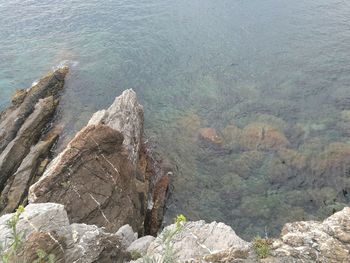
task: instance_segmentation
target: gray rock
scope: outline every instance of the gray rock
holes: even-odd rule
[[[102,124],[107,125],[112,128],[122,133],[124,137],[123,145],[124,145],[128,152],[128,157],[135,166],[137,162],[139,157],[139,152],[141,147],[143,132],[144,115],[143,111],[143,107],[138,103],[137,99],[136,94],[132,89],[128,89],[123,92],[121,96],[117,97],[111,106],[106,110],[102,110],[95,113],[89,121],[88,125],[93,125]]]
[[[196,222],[190,222],[184,223],[180,231],[176,232],[174,235],[169,233],[174,233],[176,229],[176,224],[172,225],[165,228],[161,234],[150,245],[147,251],[147,256],[148,256],[157,260],[163,260],[166,249],[165,239],[170,235],[170,243],[173,248],[172,251],[177,262],[183,262],[187,261],[192,262],[202,262],[206,256],[233,248],[239,251],[248,251],[249,243],[243,240],[236,235],[232,228],[222,223],[213,222],[207,225],[204,221],[198,221]]]
[[[334,214],[322,222],[312,221],[305,221],[290,223],[286,224],[282,229],[281,238],[274,241],[274,250],[272,254],[276,257],[281,257],[286,256],[291,257],[301,262],[350,262],[350,208],[346,207],[341,211]]]
[[[118,231],[117,230],[116,235],[120,238],[123,245],[126,248],[133,242],[137,239],[138,235],[139,234],[135,233],[130,225],[125,225],[121,227],[120,227]]]
[[[141,254],[141,255],[145,255],[150,245],[155,239],[155,237],[151,236],[148,235],[140,238],[131,243],[129,247],[127,249],[128,252],[137,252]]]
[[[17,231],[22,235],[23,247],[18,253],[19,260],[26,262],[31,262],[37,259],[36,251],[40,249],[55,256],[55,262],[74,262],[78,263],[103,262],[124,262],[128,259],[128,254],[124,252],[119,237],[115,234],[108,233],[104,230],[93,225],[77,224],[70,225],[67,214],[63,205],[52,203],[45,203],[43,204],[31,204],[26,207],[17,224]],[[8,214],[0,217],[0,243],[6,250],[9,246],[12,234],[6,223],[14,214]]]

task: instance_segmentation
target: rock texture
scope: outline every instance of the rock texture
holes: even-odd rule
[[[307,262],[332,263],[340,262],[343,263],[350,262],[350,208],[347,207],[331,216],[322,222],[312,221],[306,221],[290,223],[286,224],[283,229],[280,238],[272,239],[269,243],[269,252],[267,258],[261,259],[253,247],[254,242],[249,243],[243,240],[236,235],[232,228],[222,223],[213,222],[207,225],[204,221],[188,222],[183,224],[181,230],[175,233],[176,224],[166,227],[160,235],[153,241],[148,246],[146,254],[144,252],[144,248],[135,246],[132,250],[140,253],[144,257],[132,262],[144,262],[143,260],[148,258],[157,262],[163,262],[166,255],[170,255],[177,262],[245,262],[250,263],[254,262],[285,263]],[[170,235],[176,233],[170,237],[170,243],[167,244],[165,237]],[[131,250],[131,245],[127,250]],[[135,245],[138,241],[134,241]]]
[[[300,262],[327,262],[331,263],[340,262],[350,262],[350,208],[347,207],[331,216],[322,222],[311,221],[290,223],[286,224],[282,230],[281,238],[275,241],[273,245],[274,247],[273,255],[277,257],[291,257]]]
[[[44,132],[47,132],[50,123],[58,103],[59,93],[62,89],[64,85],[64,80],[68,70],[67,68],[61,68],[43,78],[28,90],[21,90],[16,93],[12,101],[13,105],[0,114],[0,190],[1,194],[0,205],[0,213],[12,212],[18,204],[25,201],[28,188],[35,178],[40,175],[39,168],[42,160],[49,156],[49,151],[57,136],[42,140],[38,143]]]
[[[37,252],[39,249],[45,251],[46,254],[53,254],[55,262],[75,262],[79,263],[100,262],[124,262],[128,259],[128,255],[122,245],[123,239],[116,234],[107,233],[105,230],[92,225],[78,224],[70,224],[65,210],[63,205],[51,203],[33,204],[28,205],[20,216],[17,226],[17,230],[22,236],[22,246],[17,253],[19,262],[32,262],[38,259]],[[9,247],[12,235],[11,231],[7,225],[8,220],[12,218],[14,214],[6,214],[0,218],[0,244],[4,247],[5,251]]]
[[[164,210],[170,166],[163,166],[164,162],[151,152],[145,143],[143,132],[143,108],[137,101],[136,94],[131,90],[125,90],[107,110],[103,110],[94,114],[88,125],[81,130],[58,157],[54,159],[40,180],[30,188],[29,198],[31,203],[52,202],[64,204],[71,222],[94,224],[112,231],[119,229],[122,225],[129,224],[138,232],[156,234],[161,224]]]

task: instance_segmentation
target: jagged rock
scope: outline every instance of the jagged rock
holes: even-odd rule
[[[156,234],[162,220],[168,183],[167,179],[171,168],[148,148],[143,137],[143,108],[137,101],[136,94],[131,90],[125,90],[107,110],[100,111],[93,115],[88,125],[79,132],[62,153],[57,156],[51,163],[40,180],[30,188],[29,202],[57,202],[65,205],[70,219],[74,222],[94,224],[115,231],[125,224],[130,224],[134,230],[143,233],[145,229],[153,229],[152,234]],[[150,214],[156,214],[156,217],[145,217]],[[158,181],[161,185],[160,191]]]
[[[19,166],[24,158],[29,152],[31,147],[39,138],[41,134],[42,130],[47,123],[49,119],[52,115],[57,105],[54,100],[55,99],[51,96],[44,99],[40,99],[38,103],[35,105],[33,113],[29,115],[17,133],[17,135],[6,147],[0,156],[0,192],[4,187],[6,182],[16,170]]]
[[[47,202],[57,202],[65,205],[68,214],[71,222],[78,223],[82,223],[95,224],[99,226],[104,226],[111,231],[115,231],[125,224],[131,222],[130,224],[136,229],[141,225],[143,220],[140,200],[137,192],[133,174],[132,166],[126,155],[122,151],[123,134],[105,125],[89,125],[77,134],[64,151],[53,161],[39,181],[30,188],[29,200],[36,203]]]
[[[170,243],[175,254],[176,262],[202,262],[206,256],[223,251],[227,249],[234,248],[238,251],[247,251],[249,243],[239,238],[231,228],[223,223],[218,223],[214,222],[207,224],[203,221],[198,221],[196,222],[190,222],[184,223],[180,231],[176,232],[172,237]],[[165,253],[166,248],[166,244],[164,244],[164,235],[169,235],[169,233],[174,233],[177,226],[175,224],[165,228],[160,236],[157,237],[150,245],[147,251],[147,256],[156,259],[162,259]]]
[[[253,246],[254,240],[250,243],[240,239],[230,227],[222,223],[215,223],[207,224],[203,221],[181,223],[182,227],[177,231],[174,230],[180,228],[175,224],[165,228],[161,234],[149,245],[146,254],[140,253],[144,257],[133,262],[141,263],[146,259],[154,260],[156,262],[163,262],[165,257],[169,257],[176,262],[240,262],[251,263],[255,262],[278,263],[303,263],[322,262],[333,263],[340,262],[345,263],[350,262],[350,208],[347,207],[331,216],[322,222],[312,221],[305,221],[289,223],[284,226],[280,238],[270,239],[269,245],[269,252],[266,258],[260,259]],[[170,242],[166,244],[166,237],[170,237]]]
[[[35,85],[27,91],[18,91],[15,95],[13,99],[13,106],[9,108],[0,115],[0,153],[4,150],[9,143],[16,137],[17,133],[30,114],[34,111],[35,106],[39,100],[47,97],[52,96],[56,98],[59,91],[63,88],[64,84],[64,79],[68,71],[68,67],[64,67],[59,69],[43,78]]]
[[[130,244],[136,240],[138,236],[138,234],[134,232],[130,225],[125,225],[121,227],[120,227],[116,233],[116,234],[122,241],[123,246],[126,247],[130,246]]]
[[[51,203],[46,203],[42,204],[32,204],[28,205],[20,216],[17,226],[17,231],[22,236],[21,240],[24,245],[18,253],[20,262],[33,262],[37,257],[38,249],[42,250],[47,254],[53,254],[56,263],[65,262],[89,263],[92,262],[125,262],[128,258],[128,254],[122,246],[121,241],[117,235],[105,232],[106,231],[93,225],[77,224],[70,224],[65,210],[63,205]],[[6,214],[0,218],[0,243],[6,251],[8,247],[12,236],[11,231],[6,223],[14,214]]]
[[[149,235],[140,238],[131,243],[127,249],[128,252],[136,252],[142,255],[145,255],[150,245],[155,239],[155,237],[153,236],[149,236]]]
[[[46,157],[49,150],[58,137],[58,133],[53,133],[50,137],[43,141],[38,142],[35,146],[32,146],[29,153],[23,160],[20,166],[17,170],[13,177],[14,177],[12,182],[7,184],[8,191],[3,191],[1,198],[6,205],[4,209],[2,210],[2,214],[14,212],[17,207],[21,204],[25,203],[24,200],[26,199],[29,187],[35,178],[35,176],[40,176],[41,171],[38,171],[41,161]]]
[[[294,258],[298,262],[325,262],[329,263],[344,262],[350,262],[350,208],[346,207],[341,211],[334,214],[322,222],[308,221],[289,223],[283,227],[280,239],[275,241],[273,255],[278,258],[279,257],[288,256]]]
[[[88,125],[92,125],[103,124],[108,126],[122,133],[124,137],[123,145],[127,150],[129,159],[133,164],[137,163],[142,142],[143,130],[144,117],[143,112],[143,107],[138,103],[136,95],[134,91],[130,90],[125,90],[121,96],[117,97],[112,105],[106,110],[102,110],[95,113],[90,120]]]
[[[40,175],[42,166],[41,161],[48,157],[50,149],[55,139],[51,138],[45,142],[40,142],[36,147],[35,145],[44,134],[50,130],[52,117],[57,106],[59,93],[64,85],[64,80],[69,68],[65,67],[57,70],[40,79],[37,83],[27,90],[18,90],[12,98],[12,105],[4,111],[0,113],[0,191],[1,195],[0,200],[0,214],[11,212],[17,207],[19,203],[26,203],[28,188]]]

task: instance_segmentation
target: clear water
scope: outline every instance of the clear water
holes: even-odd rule
[[[0,108],[7,106],[14,89],[28,87],[37,78],[63,61],[69,61],[71,70],[60,106],[60,121],[65,127],[62,144],[87,122],[92,112],[107,106],[126,88],[134,88],[146,110],[146,132],[177,167],[173,185],[173,193],[167,214],[167,223],[177,213],[183,213],[193,220],[199,219],[224,221],[246,238],[265,233],[275,236],[286,221],[306,219],[321,219],[349,204],[350,180],[349,172],[350,162],[350,92],[350,2],[342,0],[249,0],[107,0],[103,1],[89,0],[82,1],[72,0],[0,0]],[[226,126],[234,124],[240,129],[257,122],[273,127],[288,138],[289,145],[271,149],[247,149],[240,143],[226,140],[222,146],[211,147],[198,139],[198,129],[211,126],[224,135]],[[285,148],[294,150],[293,154],[281,155]]]

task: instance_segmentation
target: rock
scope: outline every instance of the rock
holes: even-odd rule
[[[39,138],[42,132],[42,130],[55,110],[57,105],[54,101],[53,97],[51,96],[41,100],[36,104],[33,112],[25,121],[17,133],[16,137],[8,144],[0,156],[0,192],[4,187],[6,182],[16,170],[19,166],[24,158],[29,152],[31,147]]]
[[[145,231],[147,234],[156,235],[162,224],[164,212],[165,212],[165,205],[167,198],[167,194],[171,172],[169,172],[169,173],[160,178],[160,179],[156,184],[153,191],[153,196],[151,205],[152,209],[148,209],[146,216],[145,223]]]
[[[134,252],[144,255],[146,254],[148,249],[150,245],[155,239],[155,237],[153,236],[148,235],[140,238],[131,243],[127,249],[128,252]]]
[[[163,231],[148,247],[146,255],[142,254],[143,258],[132,262],[142,262],[147,258],[151,260],[163,262],[166,256],[177,262],[240,262],[251,263],[255,262],[284,263],[306,262],[310,263],[315,262],[325,262],[329,263],[344,262],[350,262],[350,208],[347,207],[331,216],[322,222],[312,221],[305,221],[289,223],[284,226],[280,238],[268,239],[268,254],[266,258],[260,259],[254,248],[254,240],[250,243],[240,239],[230,227],[222,223],[215,223],[207,224],[203,221],[181,223],[180,227],[176,224],[166,227]]]
[[[344,208],[343,210],[331,216],[322,222],[310,221],[288,223],[282,228],[281,238],[274,243],[275,250],[273,251],[273,255],[277,257],[286,256],[291,256],[296,260],[302,262],[350,262],[350,208]]]
[[[0,214],[11,212],[17,207],[19,203],[26,203],[28,188],[42,173],[41,161],[48,158],[50,149],[56,138],[46,139],[46,142],[37,143],[44,134],[49,132],[52,126],[51,120],[58,104],[59,93],[62,89],[64,85],[64,79],[69,69],[65,67],[57,70],[40,79],[37,83],[27,90],[17,90],[12,99],[12,105],[4,111],[0,113],[0,191],[1,195],[0,200]],[[2,210],[6,207],[5,211]]]
[[[137,163],[142,142],[144,117],[143,114],[143,107],[138,103],[136,95],[133,90],[127,90],[123,92],[122,96],[117,97],[112,105],[106,110],[102,110],[95,113],[89,121],[88,125],[104,124],[122,133],[124,137],[123,145],[127,150],[129,159],[134,165]]]
[[[89,125],[79,132],[66,148],[53,162],[48,168],[38,182],[30,187],[29,201],[38,203],[47,202],[57,202],[65,205],[68,214],[71,222],[93,224],[106,227],[110,231],[115,231],[125,224],[132,221],[131,225],[137,230],[141,224],[143,219],[140,200],[133,177],[133,171],[132,166],[126,155],[123,154],[122,149],[123,135],[119,132],[105,125]]]
[[[116,234],[120,239],[122,242],[123,246],[127,248],[133,242],[137,239],[138,235],[138,234],[134,232],[130,225],[125,225],[120,228],[119,229],[116,233]]]
[[[118,235],[111,233],[107,233],[105,230],[94,225],[78,224],[72,224],[71,229],[73,241],[69,246],[65,254],[66,262],[74,262],[81,263],[98,262],[105,263],[114,262],[123,263],[129,259],[129,253],[126,252],[124,247]]]
[[[17,230],[20,235],[24,246],[18,251],[18,255],[20,262],[32,262],[37,259],[37,253],[40,248],[46,255],[52,254],[54,258],[54,262],[77,262],[81,263],[104,262],[124,262],[128,259],[128,255],[123,249],[117,235],[105,232],[106,231],[95,226],[80,224],[70,224],[65,210],[63,205],[51,203],[46,203],[42,204],[32,204],[28,205],[20,216],[17,225]],[[6,214],[0,218],[0,244],[3,245],[5,250],[8,248],[12,234],[6,223],[9,219],[13,217],[13,214]]]
[[[108,109],[95,113],[89,122],[88,126],[84,127],[67,146],[65,150],[52,161],[40,180],[31,187],[29,193],[29,201],[33,203],[44,202],[54,202],[64,204],[71,221],[77,223],[95,224],[100,227],[105,227],[110,231],[115,231],[125,224],[130,224],[134,230],[140,233],[151,230],[154,235],[157,231],[162,220],[168,186],[168,178],[171,167],[161,158],[155,154],[145,142],[143,131],[143,108],[137,101],[136,94],[131,90],[125,90]],[[158,215],[149,217],[145,221],[146,215]]]
[[[58,134],[54,134],[46,140],[38,142],[34,147],[33,145],[27,156],[23,160],[20,166],[17,170],[13,177],[14,177],[13,181],[6,186],[10,189],[7,192],[3,191],[1,199],[6,201],[6,207],[3,209],[2,214],[7,213],[13,213],[20,204],[24,204],[26,199],[29,188],[35,179],[35,176],[40,176],[42,171],[39,171],[39,169],[41,162],[47,155],[49,150],[58,137]]]
[[[236,126],[234,125],[229,125],[222,130],[222,134],[224,139],[224,143],[227,145],[238,145],[240,141],[241,133],[242,135],[242,130]]]
[[[35,106],[39,100],[47,97],[52,96],[56,99],[60,90],[64,87],[64,78],[68,72],[68,68],[64,67],[59,69],[43,78],[35,85],[31,87],[28,91],[18,91],[15,95],[13,99],[14,105],[1,114],[0,121],[0,153],[4,150],[9,143],[15,138],[22,125],[27,119],[30,114],[34,111]]]
[[[252,123],[243,128],[241,139],[240,142],[241,147],[247,150],[273,150],[281,148],[289,145],[289,141],[282,132],[271,126],[267,124],[261,123]]]
[[[188,261],[193,262],[200,262],[207,256],[212,254],[221,252],[228,249],[233,249],[243,251],[247,250],[249,243],[243,240],[236,235],[232,228],[222,223],[213,222],[207,225],[204,221],[198,221],[196,222],[192,222],[184,223],[182,228],[172,236],[170,243],[176,253],[175,257],[177,262],[184,262]],[[171,235],[168,233],[173,233],[177,230],[175,224],[165,228],[160,236],[157,237],[150,245],[147,252],[147,256],[155,259],[159,259],[163,258],[165,252],[166,246],[163,241],[164,239],[164,235]]]
[[[203,128],[199,130],[199,138],[204,141],[204,142],[209,143],[215,146],[221,146],[223,142],[223,139],[217,132],[214,128]]]

